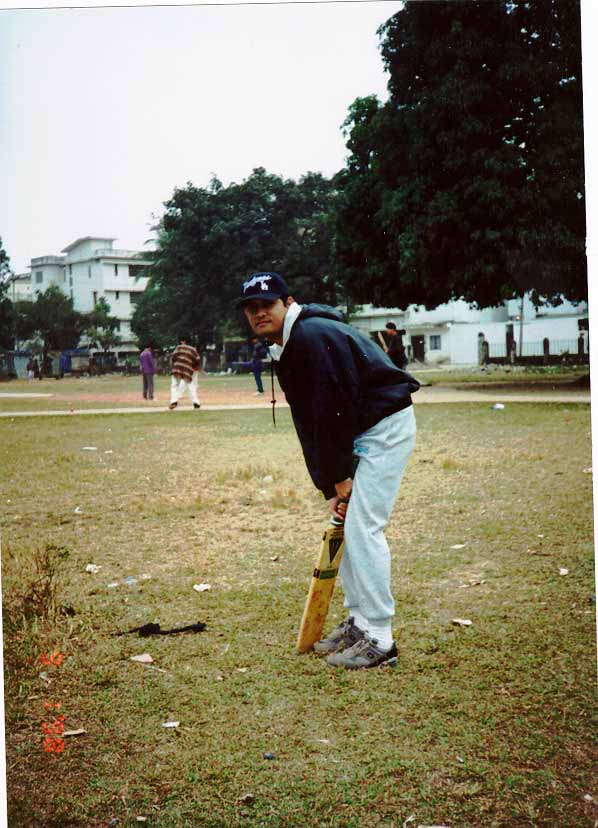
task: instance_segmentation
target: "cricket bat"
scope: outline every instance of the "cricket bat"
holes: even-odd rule
[[[313,574],[303,614],[297,641],[297,652],[305,653],[313,647],[314,643],[320,640],[334,589],[336,579],[344,548],[344,522],[332,516],[330,524],[324,533],[319,554]]]

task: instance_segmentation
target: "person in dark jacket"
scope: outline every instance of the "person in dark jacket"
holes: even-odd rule
[[[385,326],[388,338],[387,342],[383,347],[391,360],[398,368],[406,369],[408,362],[406,351],[402,339],[402,334],[398,331],[395,323],[389,321]]]
[[[390,554],[384,533],[415,438],[416,429],[411,396],[420,387],[416,378],[396,367],[374,342],[343,321],[342,315],[331,307],[313,304],[302,306],[295,302],[280,274],[269,272],[256,273],[243,283],[240,301],[247,320],[256,336],[271,341],[270,354],[275,363],[278,379],[288,402],[310,476],[327,499],[332,515],[345,521],[345,552],[339,569],[348,616],[336,629],[314,646],[317,652],[327,655],[328,664],[349,669],[397,664],[397,649],[392,637],[393,600],[390,588]]]
[[[250,365],[256,384],[256,395],[264,395],[264,390],[261,377],[263,366],[262,360],[268,356],[268,352],[267,348],[260,340],[255,337],[251,338],[252,351]]]

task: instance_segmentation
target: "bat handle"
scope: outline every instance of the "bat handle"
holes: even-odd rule
[[[341,526],[344,525],[344,520],[337,517],[333,515],[330,520],[331,525],[337,526]],[[348,499],[344,498],[339,498],[339,503],[348,503],[349,501]]]

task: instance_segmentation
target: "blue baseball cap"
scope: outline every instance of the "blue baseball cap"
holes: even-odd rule
[[[241,297],[237,300],[237,304],[242,305],[246,302],[253,299],[273,300],[284,297],[285,298],[289,296],[289,290],[283,278],[278,274],[274,272],[258,272],[251,275],[248,279],[243,282],[241,292]]]

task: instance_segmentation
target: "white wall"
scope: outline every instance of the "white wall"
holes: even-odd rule
[[[79,260],[83,258],[91,257],[96,249],[111,249],[113,244],[112,240],[96,238],[92,238],[81,242],[75,247],[68,251],[67,256],[67,261]]]

